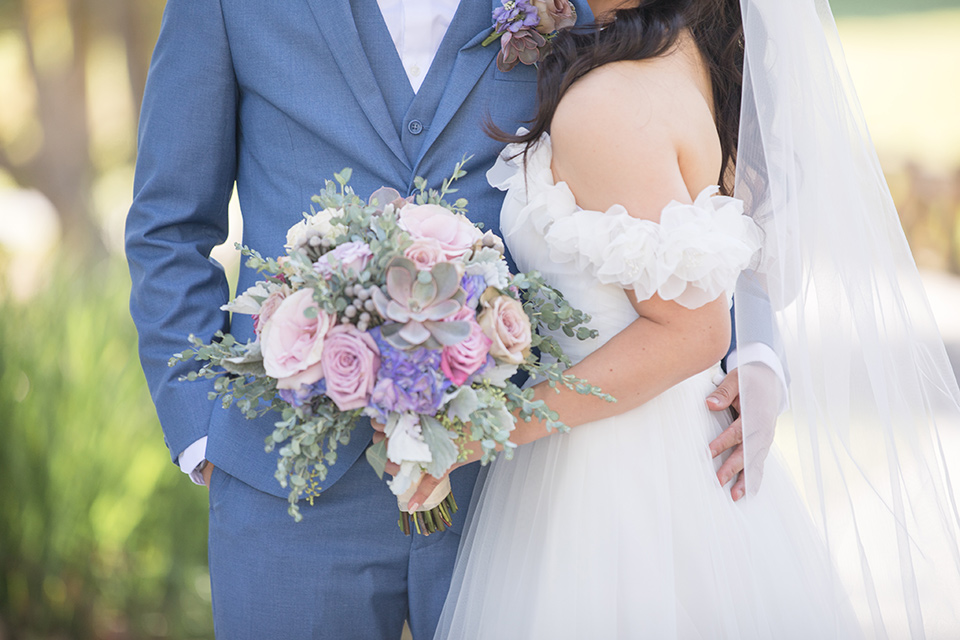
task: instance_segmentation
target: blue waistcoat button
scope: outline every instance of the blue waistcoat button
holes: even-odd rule
[[[419,135],[423,130],[423,124],[418,120],[415,119],[409,122],[408,127],[409,132],[414,135]]]

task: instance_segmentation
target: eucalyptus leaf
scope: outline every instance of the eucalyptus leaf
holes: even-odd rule
[[[470,387],[460,387],[450,398],[447,404],[447,413],[448,417],[458,419],[465,423],[470,421],[470,415],[480,407],[476,391]]]
[[[383,479],[387,462],[387,454],[386,439],[385,439],[367,448],[365,454],[368,462],[381,480]]]
[[[431,452],[432,460],[426,466],[426,472],[437,478],[442,477],[459,458],[459,450],[454,441],[457,436],[444,428],[440,422],[431,416],[421,415],[420,422],[422,435]]]

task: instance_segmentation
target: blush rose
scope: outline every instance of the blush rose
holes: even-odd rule
[[[263,327],[269,320],[289,293],[289,289],[285,287],[280,290],[272,293],[264,300],[257,314],[253,318],[255,335],[261,336]]]
[[[342,412],[365,407],[376,382],[376,375],[380,365],[380,353],[376,343],[370,335],[357,329],[352,325],[347,324],[334,327],[327,334],[321,364],[326,384],[326,395],[331,398]]]
[[[510,297],[501,295],[491,288],[481,298],[482,311],[478,316],[477,321],[486,336],[491,340],[490,355],[502,362],[518,365],[522,363],[529,353],[532,337],[532,329],[530,321],[520,302]]]
[[[324,376],[320,365],[326,335],[336,322],[336,317],[321,310],[313,298],[313,290],[308,288],[299,290],[283,299],[269,319],[262,323],[261,348],[264,358],[264,365],[267,375],[277,379],[279,389],[298,389],[303,385],[313,384]]]
[[[458,386],[463,385],[468,378],[485,364],[493,340],[485,335],[482,329],[477,323],[471,309],[464,307],[451,320],[467,321],[470,325],[471,329],[469,336],[459,343],[444,347],[441,356],[441,369],[448,379]]]
[[[445,260],[445,255],[442,247],[439,241],[434,238],[417,238],[410,247],[405,250],[404,256],[414,262],[418,269],[423,270],[429,270],[437,263]]]
[[[461,257],[472,249],[473,245],[482,239],[482,234],[465,216],[454,213],[439,205],[428,204],[424,205],[408,205],[399,211],[399,223],[415,240],[432,238],[438,241],[445,259],[452,260]]]

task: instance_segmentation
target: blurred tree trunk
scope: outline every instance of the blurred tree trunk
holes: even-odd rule
[[[115,0],[116,9],[120,17],[120,29],[127,52],[127,68],[134,114],[140,114],[152,48],[157,36],[157,29],[159,25],[159,17],[154,9],[159,5],[162,9],[163,2],[140,0]]]
[[[60,215],[65,250],[79,257],[97,259],[106,253],[99,226],[92,216],[90,193],[93,175],[88,130],[86,90],[86,62],[90,34],[89,11],[92,0],[68,0],[64,5],[46,0],[20,0],[20,23],[28,60],[36,87],[38,116],[43,129],[43,141],[37,154],[23,165],[5,164],[18,183],[37,188],[51,200]],[[51,32],[50,22],[67,27]],[[51,15],[59,5],[64,8],[59,14]]]

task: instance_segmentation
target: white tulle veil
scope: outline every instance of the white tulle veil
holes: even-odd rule
[[[789,378],[789,408],[778,423],[776,441],[800,483],[802,493],[843,577],[837,593],[849,593],[870,637],[960,637],[960,554],[957,543],[959,519],[950,470],[960,473],[960,394],[848,75],[834,20],[827,0],[741,0],[745,48],[744,87],[735,192],[764,231],[764,252],[754,271],[742,275],[737,294],[744,301],[769,296],[776,344]],[[763,491],[762,466],[770,440],[767,398],[751,364],[740,368],[748,495]],[[746,344],[766,322],[756,316],[757,304],[737,305],[738,340]]]

